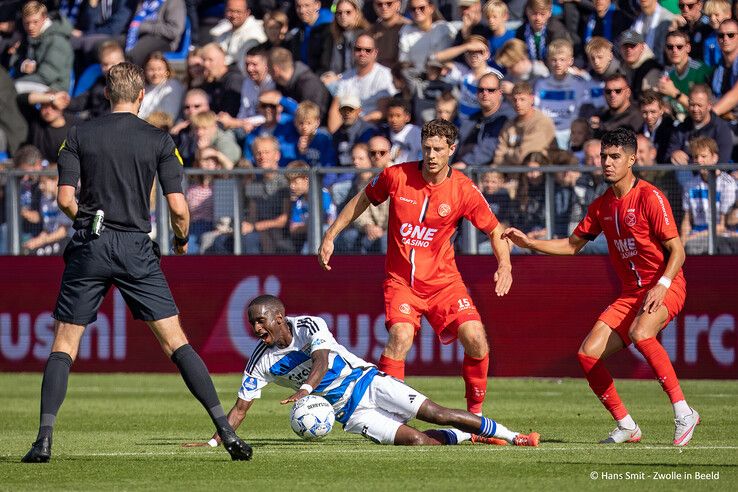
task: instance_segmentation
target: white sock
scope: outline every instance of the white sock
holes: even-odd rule
[[[453,428],[448,430],[456,435],[457,441],[459,443],[470,440],[471,438],[471,434],[466,432],[461,431]]]
[[[518,434],[517,432],[514,432],[508,429],[503,425],[498,422],[496,424],[496,429],[494,433],[494,437],[497,438],[503,439],[511,443]]]
[[[627,414],[624,418],[617,421],[618,427],[622,428],[623,429],[633,430],[637,427],[635,422],[630,415],[631,414]]]
[[[692,413],[692,411],[685,400],[680,400],[680,401],[673,403],[673,407],[675,416],[675,418],[679,419]]]

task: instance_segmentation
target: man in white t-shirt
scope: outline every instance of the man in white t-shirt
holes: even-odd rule
[[[328,114],[328,130],[334,133],[341,125],[341,118],[338,105],[338,101],[342,98],[353,96],[360,99],[362,107],[361,118],[368,122],[380,122],[383,117],[383,106],[387,99],[397,93],[393,83],[390,69],[378,63],[377,58],[378,54],[374,38],[367,34],[363,34],[357,38],[354,48],[354,67],[342,73],[337,84],[337,90]]]
[[[237,63],[240,70],[244,73],[244,55],[251,48],[267,40],[261,20],[257,20],[251,13],[247,0],[227,0],[225,7],[225,18],[210,30],[210,34],[214,37],[214,41],[222,47],[226,54],[226,65]]]

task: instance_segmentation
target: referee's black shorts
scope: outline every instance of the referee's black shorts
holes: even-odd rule
[[[80,325],[90,324],[97,319],[97,312],[111,284],[118,288],[136,320],[153,321],[175,316],[179,312],[160,266],[160,253],[157,245],[144,232],[125,232],[105,229],[99,237],[94,237],[88,229],[77,230],[64,252],[65,268],[53,317],[62,322]]]

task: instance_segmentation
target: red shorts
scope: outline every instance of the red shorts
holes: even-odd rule
[[[409,287],[392,279],[384,281],[384,290],[386,325],[388,329],[394,324],[402,322],[413,324],[416,333],[421,328],[420,319],[421,315],[425,315],[442,344],[448,344],[456,340],[459,326],[467,321],[474,320],[481,321],[481,318],[464,284],[461,280],[453,282],[430,296],[421,296]]]
[[[632,324],[635,318],[640,312],[649,288],[639,292],[623,294],[605,309],[601,314],[598,319],[606,324],[620,336],[626,346],[630,344],[629,331]],[[674,280],[664,299],[663,304],[668,309],[668,317],[662,328],[663,329],[679,312],[683,308],[686,297],[686,286],[685,282],[678,280]]]

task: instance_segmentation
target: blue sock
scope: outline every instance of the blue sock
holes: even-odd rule
[[[452,430],[444,429],[440,429],[437,431],[442,432],[446,440],[446,445],[454,445],[458,444],[458,440],[456,435]]]
[[[488,437],[494,437],[497,429],[497,423],[493,420],[483,416],[481,418],[481,424],[480,429],[477,434],[481,436]]]

